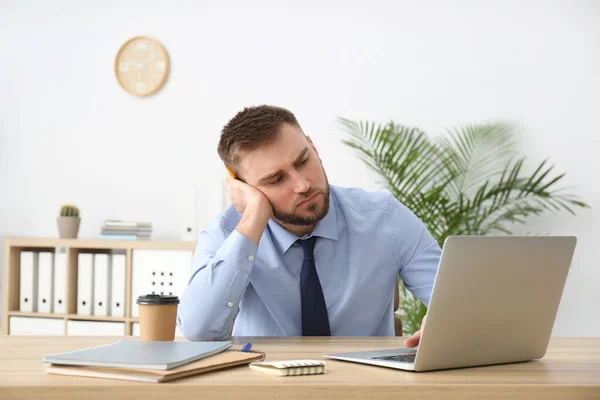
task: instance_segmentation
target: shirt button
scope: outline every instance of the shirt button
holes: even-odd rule
[[[233,303],[232,302],[228,302],[227,305],[227,306],[231,308],[233,305]]]
[[[252,262],[254,259],[255,258],[254,255],[250,254],[252,255],[250,255],[247,257],[248,261]]]

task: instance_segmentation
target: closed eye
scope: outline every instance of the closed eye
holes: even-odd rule
[[[268,183],[271,185],[275,185],[279,183],[283,180],[283,176],[282,175],[278,175],[277,178],[270,182]]]
[[[297,162],[297,167],[302,166],[306,164],[308,162],[309,158],[307,155],[304,159],[302,159],[298,164]]]
[[[269,181],[269,185],[276,185],[282,182],[284,178],[285,177],[281,174],[275,178],[275,179],[270,182]],[[307,155],[305,158],[300,161],[296,163],[296,168],[302,167],[303,166],[308,162],[309,158]]]
[[[258,180],[258,184],[276,185],[281,182],[285,179],[285,173],[281,170],[279,170],[263,177]],[[311,156],[309,152],[309,147],[305,147],[301,152],[296,159],[293,164],[295,168],[299,168],[305,166],[309,161]]]

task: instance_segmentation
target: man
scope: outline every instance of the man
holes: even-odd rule
[[[329,184],[315,145],[303,132],[296,118],[290,111],[278,107],[261,106],[246,108],[237,114],[223,129],[218,148],[219,156],[238,178],[226,177],[231,205],[199,234],[189,283],[181,298],[177,324],[189,340],[221,340],[229,335],[260,336],[342,335],[347,336],[394,335],[393,312],[393,294],[399,273],[410,291],[428,306],[441,252],[439,246],[417,217],[388,193],[338,187]],[[411,348],[419,343],[420,331],[405,342]]]

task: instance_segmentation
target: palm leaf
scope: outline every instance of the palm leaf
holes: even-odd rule
[[[483,125],[470,125],[463,128],[449,131],[449,137],[442,137],[438,139],[441,145],[453,154],[452,161],[449,167],[455,171],[457,178],[449,187],[449,191],[453,198],[457,198],[460,193],[469,193],[484,182],[498,175],[508,159],[514,155],[515,142],[513,132],[513,127],[507,124],[485,124]]]
[[[342,142],[358,150],[363,161],[378,174],[383,177],[387,188],[404,204],[419,216],[427,214],[419,211],[419,206],[428,205],[428,212],[439,208],[435,203],[441,197],[432,195],[442,192],[436,182],[449,182],[453,177],[448,175],[449,171],[445,164],[448,160],[448,156],[440,146],[430,141],[424,132],[391,123],[384,125],[377,125],[369,123],[358,123],[340,118],[340,122],[350,134],[350,138]],[[421,197],[427,197],[429,201],[423,202]]]
[[[417,215],[440,245],[451,235],[471,235],[510,234],[514,224],[525,224],[529,216],[566,210],[574,214],[574,207],[589,208],[587,204],[556,186],[564,178],[564,174],[553,175],[553,166],[548,166],[546,159],[528,176],[523,172],[524,158],[516,157],[513,127],[507,124],[489,124],[471,125],[450,131],[448,137],[430,139],[425,132],[390,122],[383,125],[367,122],[357,122],[340,118],[340,122],[350,136],[342,142],[358,151],[360,159],[383,178],[382,182],[397,199]],[[427,308],[400,283],[401,287],[400,307],[405,333],[411,334],[418,329]]]
[[[539,215],[546,211],[552,211],[557,212],[564,209],[573,213],[572,206],[586,207],[587,205],[572,196],[549,192],[548,189],[561,180],[564,174],[552,177],[550,174],[554,166],[545,167],[547,161],[542,162],[529,178],[521,176],[521,172],[524,159],[519,159],[513,165],[508,164],[504,170],[501,179],[488,187],[487,183],[481,187],[472,202],[470,212],[477,215],[475,234],[485,234],[493,232],[496,226],[502,226],[501,221],[507,221],[514,223],[526,223],[525,217],[532,215]]]

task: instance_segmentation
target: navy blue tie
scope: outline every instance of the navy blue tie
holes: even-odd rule
[[[303,336],[330,336],[330,328],[326,305],[322,289],[316,269],[313,253],[316,240],[314,236],[304,240],[298,240],[302,246],[304,254],[300,280],[301,300],[302,322],[302,332]]]

